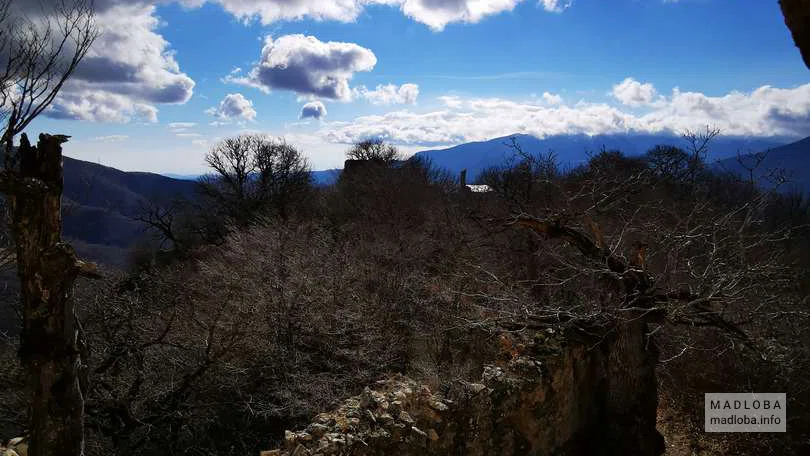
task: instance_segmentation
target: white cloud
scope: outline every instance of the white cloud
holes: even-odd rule
[[[239,93],[233,93],[225,96],[218,106],[206,110],[206,113],[216,117],[223,121],[236,120],[240,119],[250,121],[254,121],[257,115],[252,102]]]
[[[150,122],[157,122],[157,108],[151,104],[136,102],[131,97],[107,92],[102,90],[72,90],[68,89],[62,91],[57,99],[46,112],[47,116],[53,118],[92,121],[97,122],[126,123],[134,120]]]
[[[349,83],[355,72],[370,71],[376,65],[377,59],[373,52],[354,43],[338,42],[323,42],[314,37],[296,34],[281,36],[274,40],[271,36],[266,37],[259,64],[253,68],[247,77],[238,77],[228,76],[224,80],[251,86],[269,93],[270,89],[290,90],[302,95],[315,96],[328,99],[348,101],[352,98],[352,91],[349,87]]]
[[[400,7],[404,14],[419,22],[423,23],[435,31],[442,31],[447,24],[455,22],[474,23],[478,22],[485,17],[507,11],[511,11],[521,0],[403,0]]]
[[[158,104],[183,104],[191,98],[195,82],[181,71],[168,42],[155,31],[160,23],[155,14],[155,6],[142,2],[120,3],[108,1],[100,5],[96,20],[101,33],[46,115],[57,117],[106,122],[127,122],[135,118],[156,121]]]
[[[106,136],[101,136],[93,138],[93,141],[106,142],[116,142],[123,141],[129,139],[129,135],[108,135]]]
[[[190,8],[196,8],[208,3],[215,3],[231,14],[245,21],[257,19],[266,24],[284,20],[313,19],[318,20],[355,21],[368,5],[387,5],[399,9],[406,15],[438,31],[453,22],[474,23],[486,17],[511,10],[524,0],[96,0],[97,18],[102,34],[46,115],[53,117],[105,122],[156,121],[160,104],[184,104],[191,98],[196,83],[181,70],[167,41],[157,30],[161,22],[156,13],[156,5],[178,3]],[[314,38],[293,35],[274,41],[268,37],[260,65],[247,75],[237,67],[225,78],[270,92],[271,88],[293,90],[302,95],[346,101],[354,94],[348,84],[355,72],[372,70],[377,60],[371,51],[353,43],[323,43]],[[372,95],[380,90],[368,90],[371,102],[412,102],[415,87],[408,86],[408,91],[393,97],[387,94]],[[547,11],[560,12],[571,2],[558,0],[541,0],[540,5]],[[39,9],[26,2],[20,2],[28,14],[38,14]],[[90,106],[84,99],[92,99],[107,106]],[[47,5],[55,4],[56,0],[42,0]]]
[[[802,137],[810,135],[810,84],[788,89],[781,89],[765,86],[748,93],[735,92],[719,97],[674,89],[669,97],[661,97],[642,114],[609,104],[581,102],[551,106],[539,99],[535,102],[519,102],[495,98],[475,98],[443,97],[445,109],[429,112],[418,112],[399,110],[380,115],[358,117],[350,122],[326,124],[319,133],[325,140],[340,143],[351,143],[366,137],[382,137],[399,144],[422,145],[449,144],[483,140],[515,133],[526,133],[541,137],[562,134],[654,133],[661,132],[676,133],[709,125],[719,127],[724,134],[747,136],[779,136]]]
[[[559,13],[563,11],[571,6],[574,0],[539,0],[539,3],[543,6],[546,11]]]
[[[168,127],[171,132],[175,133],[187,131],[187,130],[196,126],[197,124],[194,122],[173,122],[168,124]]]
[[[623,104],[634,107],[652,104],[655,100],[657,95],[657,91],[651,83],[642,83],[637,81],[630,76],[620,83],[613,86],[612,96]]]
[[[305,104],[302,109],[298,119],[306,119],[310,118],[319,120],[324,118],[327,114],[327,110],[325,106],[322,102],[316,100]]]
[[[550,105],[559,105],[563,103],[563,100],[561,96],[547,92],[543,92],[542,97],[543,101]]]
[[[513,10],[515,6],[527,0],[208,0],[222,6],[225,10],[244,21],[257,19],[266,25],[282,20],[297,20],[306,18],[318,20],[334,20],[344,22],[350,22],[356,20],[367,5],[387,5],[398,8],[407,16],[437,31],[442,30],[448,23],[476,23],[486,17]],[[560,13],[571,5],[572,0],[539,0],[539,5],[549,12]],[[185,0],[186,6],[200,6],[206,0]]]
[[[364,3],[384,3],[376,0],[367,1],[363,0],[212,0],[208,2],[220,4],[224,10],[244,21],[259,19],[264,26],[282,20],[298,20],[307,18],[318,20],[333,20],[345,22],[354,21],[362,11]],[[191,5],[205,3],[205,0],[190,1]]]
[[[462,106],[463,102],[461,98],[457,96],[441,96],[437,98],[442,104],[448,107],[453,109],[458,108]]]
[[[368,100],[371,104],[380,105],[403,104],[415,104],[419,94],[419,87],[417,84],[407,83],[400,86],[392,84],[382,85],[378,85],[375,90],[368,90],[364,85],[354,90],[358,97]]]
[[[760,136],[779,135],[801,137],[810,135],[810,83],[790,89],[785,89],[763,86],[749,93],[734,91],[724,96],[714,97],[695,92],[684,92],[676,87],[664,105],[641,117],[644,123],[651,129],[671,128],[677,131],[701,125],[711,124],[720,127],[724,133]]]

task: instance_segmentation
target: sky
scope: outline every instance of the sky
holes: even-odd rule
[[[368,137],[382,137],[407,153],[520,133],[537,135],[651,132],[674,133],[713,126],[730,135],[800,138],[810,135],[810,76],[786,28],[776,0],[95,0],[101,35],[53,105],[28,128],[28,133],[48,132],[72,135],[65,147],[66,155],[126,170],[184,174],[204,173],[204,154],[220,139],[250,131],[279,137],[301,148],[315,169],[341,167],[348,144]]]

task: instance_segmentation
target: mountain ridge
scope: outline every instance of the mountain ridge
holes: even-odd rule
[[[715,165],[716,169],[730,172],[740,175],[744,178],[751,178],[748,168],[752,168],[757,165],[753,172],[753,179],[764,188],[773,188],[775,184],[774,180],[783,177],[787,180],[779,185],[779,190],[783,192],[797,192],[810,195],[810,137],[801,140],[762,152],[760,158],[755,154],[746,154],[740,157],[742,163],[736,156],[719,161]]]
[[[430,159],[434,165],[444,168],[456,175],[466,168],[471,182],[476,180],[480,173],[488,167],[501,165],[515,155],[515,151],[510,148],[512,137],[524,151],[532,154],[554,152],[561,167],[567,169],[585,163],[589,153],[597,153],[603,148],[609,150],[619,150],[630,156],[643,154],[656,145],[671,145],[681,147],[686,145],[682,138],[674,135],[626,134],[600,135],[558,135],[541,138],[526,134],[515,134],[484,141],[467,143],[447,148],[422,151],[414,155]],[[766,138],[723,136],[718,136],[711,142],[708,160],[712,162],[735,156],[738,152],[747,153],[773,148],[788,144],[789,140],[785,138]]]
[[[63,235],[75,245],[80,254],[97,261],[120,266],[125,264],[126,254],[144,235],[143,225],[134,219],[144,202],[170,199],[175,197],[193,198],[196,184],[190,175],[179,179],[156,173],[123,171],[107,166],[66,157],[64,161],[65,186],[63,195],[65,210]],[[587,161],[589,153],[598,152],[601,148],[621,150],[629,155],[640,155],[657,144],[685,145],[682,139],[674,136],[650,135],[570,135],[541,138],[523,134],[516,134],[483,141],[467,143],[444,149],[420,151],[414,156],[429,158],[436,166],[444,168],[456,175],[463,169],[467,169],[470,182],[474,182],[481,170],[491,166],[503,165],[515,152],[509,147],[513,137],[526,153],[555,151],[560,165],[566,169]],[[790,187],[810,194],[810,137],[786,144],[777,139],[718,137],[713,141],[709,157],[715,168],[744,175],[748,173],[737,162],[737,153],[770,151],[760,167],[764,170],[779,168],[787,169],[794,176]],[[341,173],[339,169],[312,171],[313,183],[323,186],[333,184]],[[764,176],[759,176],[757,180],[765,185]]]
[[[63,157],[64,177],[63,200],[63,236],[72,243],[81,256],[113,266],[125,267],[128,251],[144,236],[144,226],[132,218],[138,215],[143,203],[174,198],[192,198],[196,182],[173,179],[159,174],[144,172],[128,172],[95,163]]]

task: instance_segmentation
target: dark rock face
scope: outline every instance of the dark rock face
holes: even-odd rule
[[[485,366],[479,383],[463,383],[463,394],[452,399],[412,379],[400,375],[381,381],[358,396],[348,399],[336,410],[318,415],[312,424],[297,432],[286,431],[284,448],[263,452],[263,456],[341,455],[372,456],[433,456],[462,455],[469,456],[629,454],[654,455],[663,453],[663,440],[654,427],[642,429],[635,427],[631,431],[641,433],[633,442],[612,442],[607,412],[611,367],[609,351],[591,344],[568,343],[557,330],[536,331],[532,340],[506,344],[511,349],[499,360]]]
[[[810,0],[780,0],[782,11],[785,18],[785,22],[792,34],[795,43],[800,50],[805,63],[810,69]]]

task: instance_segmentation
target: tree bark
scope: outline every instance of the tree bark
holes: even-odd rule
[[[23,326],[21,335],[20,356],[29,379],[32,398],[29,456],[74,456],[83,454],[84,438],[83,416],[84,403],[80,378],[82,363],[80,352],[80,334],[71,297],[73,283],[82,270],[83,263],[78,261],[72,247],[61,240],[61,221],[60,202],[63,185],[61,144],[68,138],[62,136],[40,135],[38,145],[33,147],[23,133],[19,153],[19,176],[23,182],[34,182],[39,191],[19,192],[9,189],[12,229],[16,245],[18,275],[20,280],[23,311]]]
[[[543,220],[527,216],[519,216],[512,222],[528,228],[541,235],[564,240],[579,250],[581,254],[597,263],[601,263],[613,275],[614,297],[619,304],[615,308],[606,310],[616,317],[610,336],[606,338],[604,347],[607,351],[606,388],[604,399],[604,448],[600,448],[601,454],[620,456],[630,455],[641,456],[657,456],[664,453],[665,445],[663,437],[657,430],[657,391],[656,366],[658,359],[657,347],[648,334],[648,322],[663,318],[662,312],[654,309],[656,301],[656,290],[653,278],[612,253],[599,238],[598,229],[594,224],[592,229],[597,235],[596,242],[579,230],[564,225],[560,220]]]
[[[663,437],[656,429],[658,397],[655,367],[658,359],[657,347],[647,334],[647,324],[642,317],[633,320],[616,322],[615,337],[610,341],[608,349],[607,388],[605,399],[606,447],[604,454],[620,456],[621,455],[657,456],[664,453],[665,443]]]

